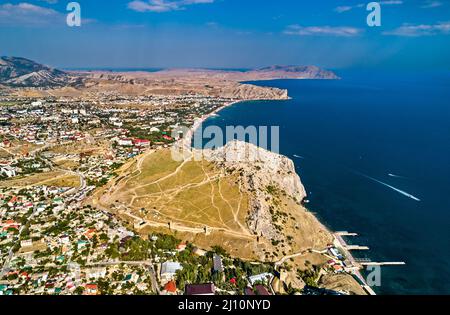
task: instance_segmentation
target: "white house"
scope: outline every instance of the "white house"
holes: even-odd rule
[[[94,279],[105,278],[106,276],[107,271],[105,267],[101,267],[97,268],[93,268],[86,270],[86,278],[89,279]]]
[[[133,141],[130,139],[119,139],[118,141],[118,145],[121,146],[133,146]]]
[[[21,241],[21,247],[30,247],[34,244],[33,243],[31,239],[27,240],[25,240]]]
[[[8,167],[3,167],[0,169],[0,173],[5,175],[6,176],[10,178],[11,177],[15,177],[16,175],[16,170],[14,168],[10,167],[6,166]]]
[[[265,283],[270,282],[271,278],[272,280],[273,275],[269,273],[261,273],[263,274],[256,275],[249,277],[249,282],[250,282],[252,286],[256,283],[259,282]]]
[[[177,271],[183,269],[180,263],[176,262],[166,262],[161,265],[160,277],[161,275],[161,283],[164,284],[172,280],[176,274]]]
[[[7,177],[12,177],[16,176],[16,169],[9,166],[5,166],[0,169],[0,173],[3,174]]]

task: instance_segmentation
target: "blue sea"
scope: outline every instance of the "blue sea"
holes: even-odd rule
[[[259,82],[253,84],[288,89],[292,99],[287,101],[255,101],[241,103],[223,110],[219,115],[206,121],[204,125],[233,126],[280,126],[280,152],[294,160],[299,175],[309,194],[309,207],[323,223],[333,230],[356,232],[360,236],[347,239],[350,243],[369,246],[371,251],[355,253],[356,257],[369,258],[373,261],[405,261],[406,266],[382,267],[381,287],[374,288],[378,294],[450,294],[450,73],[398,73],[362,71],[338,71],[343,80],[282,80]]]

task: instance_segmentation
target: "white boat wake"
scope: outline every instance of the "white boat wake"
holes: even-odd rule
[[[302,156],[298,155],[294,155],[295,158],[302,159],[306,159]]]
[[[359,173],[360,175],[369,179],[380,184],[389,188],[409,198],[419,202],[421,201],[420,199],[406,192],[388,184],[374,178],[364,174],[360,173]]]
[[[390,177],[395,178],[404,178],[402,179],[406,178],[406,177],[398,175],[396,175],[391,173],[387,175]]]

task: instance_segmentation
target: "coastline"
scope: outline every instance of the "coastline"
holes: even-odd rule
[[[193,137],[198,128],[207,120],[215,116],[221,111],[227,108],[243,102],[260,101],[264,99],[249,99],[247,100],[242,100],[234,101],[227,103],[211,112],[208,114],[204,115],[201,117],[196,119],[193,125],[190,127],[188,132],[184,137],[182,141],[183,145],[184,148],[189,150],[190,152],[192,148],[191,146]],[[282,101],[286,99],[266,99],[269,100],[278,100]]]
[[[284,101],[292,99],[289,95],[287,98],[274,98],[260,99],[256,98],[252,99],[245,99],[234,101],[227,103],[211,112],[201,117],[196,119],[194,123],[189,129],[188,133],[184,137],[183,141],[183,146],[188,145],[191,149],[191,144],[193,135],[194,135],[196,130],[207,120],[217,115],[218,113],[227,108],[238,104],[246,102],[263,101]]]
[[[234,101],[226,104],[220,107],[208,114],[201,117],[197,119],[194,123],[189,129],[188,133],[182,141],[183,143],[183,147],[188,149],[190,153],[192,150],[192,140],[195,133],[199,127],[201,127],[204,122],[211,118],[215,116],[221,111],[227,108],[244,102],[261,101],[267,100],[268,101],[280,101],[292,99],[289,97],[286,99],[251,99]],[[315,214],[314,214],[302,203],[302,207],[313,216],[319,226],[327,233],[333,238],[335,244],[337,244],[339,248],[352,263],[356,262],[356,260],[353,256],[350,251],[345,248],[346,244],[345,241],[340,242],[342,238],[338,236],[338,232],[334,232],[322,222],[318,218]],[[366,282],[360,271],[360,267],[353,265],[352,270],[349,274],[353,276],[357,282],[360,287],[369,295],[377,295]],[[297,173],[300,183],[303,187],[301,180],[300,174]]]

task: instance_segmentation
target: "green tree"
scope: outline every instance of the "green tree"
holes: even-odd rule
[[[76,288],[74,292],[76,295],[82,295],[84,293],[85,289],[84,287],[80,286]]]

